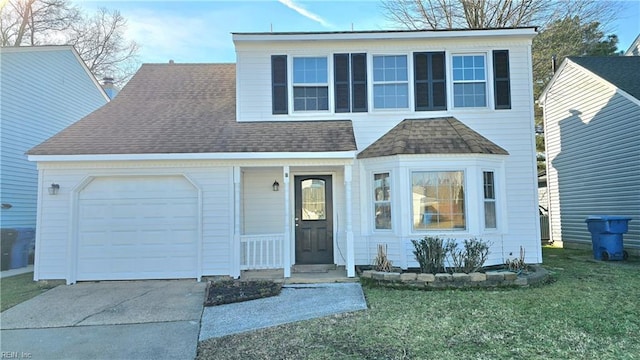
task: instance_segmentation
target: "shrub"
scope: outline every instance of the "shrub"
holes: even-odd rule
[[[449,239],[446,244],[438,237],[425,236],[423,239],[417,240],[411,240],[414,246],[414,250],[413,252],[420,267],[422,273],[430,273],[435,274],[444,271],[444,264],[447,253],[447,247],[451,245]]]
[[[483,265],[487,259],[491,243],[475,238],[473,238],[464,240],[464,249],[458,249],[457,243],[455,243],[451,250],[450,254],[453,266],[450,269],[451,272],[457,272],[470,273],[479,270]]]
[[[447,268],[451,273],[458,272],[470,273],[476,271],[481,268],[486,261],[488,256],[491,243],[476,238],[464,239],[464,249],[460,249],[455,241],[449,238],[445,241],[438,237],[433,237],[427,236],[420,240],[411,240],[414,247],[414,254],[422,273],[431,273],[433,274],[445,272]],[[449,257],[451,266],[445,267],[445,262]]]

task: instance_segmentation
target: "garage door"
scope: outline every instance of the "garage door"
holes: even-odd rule
[[[181,176],[169,177],[150,177],[103,177],[94,179],[79,195],[77,270],[77,280],[161,279],[178,278],[196,278],[197,260],[198,216],[198,198],[197,191],[191,183]]]

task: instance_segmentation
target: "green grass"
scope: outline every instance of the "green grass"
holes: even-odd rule
[[[321,318],[202,342],[199,346],[198,359],[500,359],[640,359],[640,260],[633,258],[626,262],[598,262],[591,260],[590,253],[585,251],[544,248],[544,265],[552,274],[552,282],[531,288],[488,290],[465,290],[427,291],[378,288],[364,288],[369,307],[366,311]]]
[[[20,303],[30,299],[64,282],[59,281],[43,281],[39,282],[33,281],[33,272],[31,272],[0,279],[0,312],[12,307]]]

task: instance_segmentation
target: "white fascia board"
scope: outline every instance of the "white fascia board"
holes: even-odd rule
[[[524,36],[528,38],[533,38],[537,33],[536,28],[532,27],[528,28],[501,29],[457,30],[409,31],[397,31],[345,32],[277,33],[232,33],[233,43],[246,41],[251,42],[286,41],[310,41],[353,40],[412,39],[464,38],[494,36]]]
[[[356,151],[345,151],[343,152],[290,152],[268,153],[183,153],[161,154],[107,154],[85,155],[28,155],[28,160],[36,162],[55,162],[78,161],[105,161],[162,160],[242,160],[265,159],[354,159],[356,155]]]

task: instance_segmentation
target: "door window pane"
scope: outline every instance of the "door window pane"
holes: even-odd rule
[[[452,229],[461,230],[466,228],[465,212],[464,175],[463,171],[444,171],[440,172],[414,172],[412,175],[412,191],[413,221],[414,229],[419,230],[435,230]]]
[[[318,179],[308,179],[301,182],[302,200],[302,220],[326,220],[326,202],[325,181]]]

